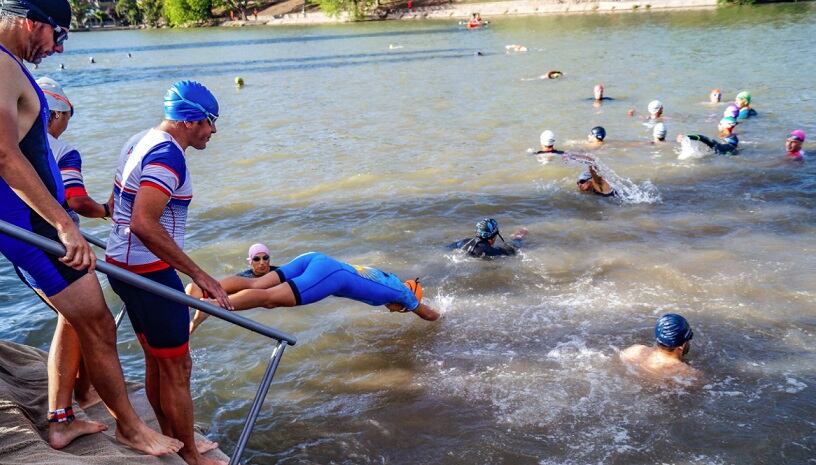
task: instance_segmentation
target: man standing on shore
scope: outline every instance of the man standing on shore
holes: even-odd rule
[[[185,150],[191,146],[202,151],[216,129],[215,122],[218,116],[218,104],[212,93],[203,85],[194,81],[179,81],[169,88],[164,98],[164,119],[157,127],[146,130],[132,137],[122,149],[115,178],[113,226],[107,245],[106,261],[131,271],[183,293],[184,289],[176,270],[186,273],[206,295],[215,299],[225,308],[232,309],[226,293],[217,281],[207,274],[183,252],[187,208],[192,198],[192,183],[185,159]],[[212,465],[224,463],[204,457],[202,453],[218,446],[209,440],[196,445],[193,428],[193,406],[190,391],[191,359],[189,353],[189,307],[151,294],[111,277],[111,286],[126,304],[131,323],[145,354],[146,393],[164,433],[173,436],[184,443],[179,455],[190,465]]]
[[[64,200],[63,184],[47,142],[48,107],[43,94],[23,64],[23,60],[36,64],[46,57],[63,51],[63,42],[67,39],[71,13],[67,0],[3,0],[0,4],[0,179],[0,219],[53,240],[59,240],[66,247],[66,256],[57,259],[32,246],[0,234],[0,251],[14,266],[19,275],[62,315],[56,329],[49,354],[48,378],[48,442],[55,449],[63,448],[79,436],[105,430],[102,423],[74,419],[71,400],[74,383],[81,358],[89,364],[92,383],[117,422],[116,436],[119,441],[147,454],[162,455],[178,451],[179,442],[153,431],[137,416],[128,399],[116,348],[115,327],[94,270],[96,257],[61,204]]]

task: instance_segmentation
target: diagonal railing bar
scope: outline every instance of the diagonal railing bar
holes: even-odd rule
[[[278,341],[260,384],[235,450],[230,460],[230,465],[238,464],[248,441],[284,351],[285,345],[295,345],[297,341],[295,337],[286,333],[234,314],[219,307],[197,299],[126,270],[98,260],[96,269],[101,272],[146,291],[173,301],[195,308],[239,326]],[[50,254],[60,257],[65,256],[65,247],[59,243],[4,221],[0,220],[0,233],[4,234],[35,246]],[[106,243],[84,232],[83,236],[91,243],[104,248]],[[118,318],[117,326],[124,314],[124,304]]]

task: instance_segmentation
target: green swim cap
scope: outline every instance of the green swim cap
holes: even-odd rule
[[[736,98],[739,99],[743,99],[748,103],[750,104],[751,100],[751,94],[747,91],[742,91],[737,94]]]

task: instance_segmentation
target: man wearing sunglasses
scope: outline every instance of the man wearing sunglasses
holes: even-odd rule
[[[60,314],[49,356],[48,439],[50,446],[60,449],[80,436],[105,430],[105,426],[97,422],[75,419],[72,408],[72,392],[80,360],[86,360],[93,385],[117,421],[116,436],[121,442],[147,454],[164,455],[178,451],[182,444],[150,429],[137,415],[128,399],[116,348],[115,327],[95,273],[95,255],[61,205],[64,201],[64,188],[56,162],[51,154],[46,135],[49,112],[45,97],[22,62],[38,63],[50,54],[62,52],[71,18],[70,6],[66,0],[0,0],[0,206],[0,220],[63,243],[66,255],[58,259],[22,242],[0,234],[0,252],[14,265],[18,275]]]
[[[176,270],[188,275],[199,288],[225,308],[232,309],[227,296],[219,283],[199,267],[183,250],[187,212],[193,193],[191,177],[186,164],[185,153],[188,148],[204,149],[215,131],[219,108],[216,98],[204,85],[195,81],[178,81],[170,87],[164,97],[164,120],[156,126],[133,136],[121,150],[115,178],[113,224],[107,244],[106,261],[181,292],[184,288]],[[193,430],[193,406],[189,388],[192,363],[189,352],[189,308],[146,292],[109,276],[110,285],[126,305],[131,323],[145,354],[145,375],[146,393],[164,432],[185,443],[179,453],[188,464],[211,465],[222,463],[203,456],[203,452],[218,445],[209,441],[197,448]]]

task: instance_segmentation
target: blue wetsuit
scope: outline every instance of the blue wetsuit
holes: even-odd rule
[[[329,296],[344,297],[374,306],[384,305],[390,303],[398,303],[410,311],[416,310],[420,303],[410,289],[395,275],[373,268],[352,265],[338,261],[321,253],[309,252],[298,257],[274,271],[282,282],[288,282],[294,293],[297,305],[307,305],[321,300]]]
[[[13,264],[18,275],[30,287],[41,290],[48,297],[55,295],[86,274],[86,271],[77,271],[63,264],[55,257],[45,253],[33,246],[0,234],[0,252]],[[19,144],[19,149],[31,164],[45,186],[59,204],[64,204],[64,188],[57,164],[50,150],[47,137],[47,126],[49,111],[44,95],[27,69],[6,49],[0,45],[0,53],[5,53],[19,64],[22,71],[37,94],[40,106],[39,116]],[[58,242],[59,240],[56,230],[18,197],[6,182],[0,177],[0,219]]]
[[[740,121],[747,119],[754,116],[757,116],[758,113],[753,108],[747,107],[743,107],[745,108],[741,108],[737,117],[737,120]]]

